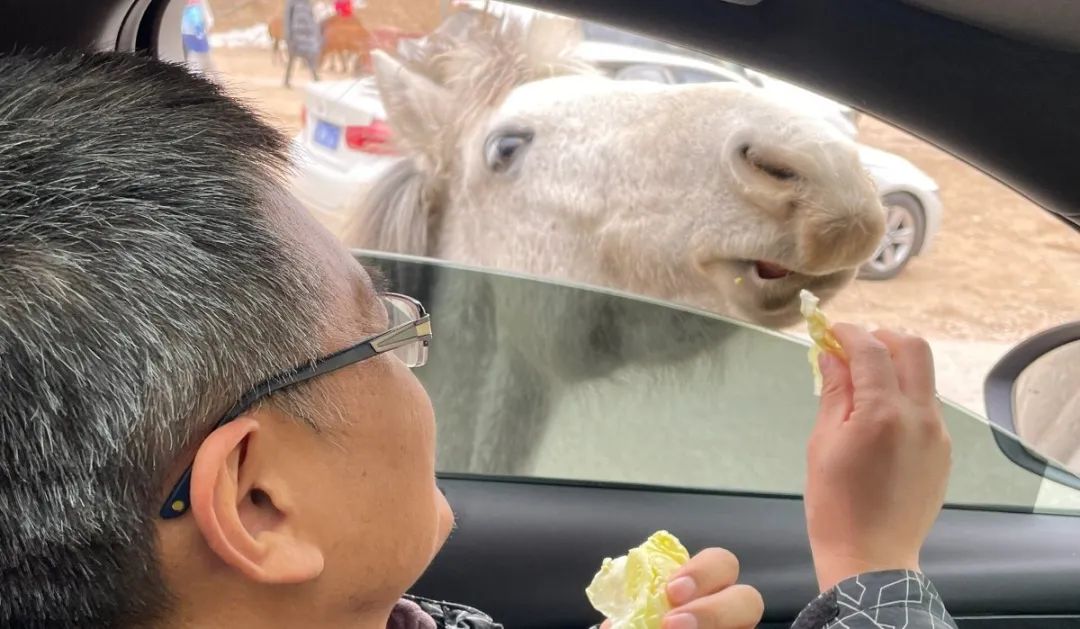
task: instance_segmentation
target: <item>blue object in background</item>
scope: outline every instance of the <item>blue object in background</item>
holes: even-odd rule
[[[183,11],[181,25],[181,33],[185,53],[209,53],[210,47],[207,32],[206,18],[202,4],[199,0],[188,1]]]

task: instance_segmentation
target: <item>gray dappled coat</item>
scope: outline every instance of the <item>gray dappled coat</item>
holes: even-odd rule
[[[290,54],[315,60],[320,56],[323,45],[321,27],[315,16],[310,0],[287,0],[285,14],[283,22],[284,30],[284,36]]]

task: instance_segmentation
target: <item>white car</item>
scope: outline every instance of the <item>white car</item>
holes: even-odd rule
[[[304,128],[294,141],[294,150],[299,169],[294,186],[297,196],[328,226],[338,230],[347,224],[348,210],[393,157],[383,106],[372,78],[356,80],[310,83],[305,87]],[[586,40],[579,45],[576,53],[612,78],[623,80],[648,80],[666,83],[737,82],[779,94],[796,108],[819,115],[854,140],[857,134],[857,112],[817,94],[742,67],[691,56],[609,42]],[[864,279],[889,279],[899,274],[913,256],[927,251],[940,225],[942,210],[937,183],[904,158],[860,144],[860,158],[877,185],[888,214],[886,235],[872,259],[859,271]]]
[[[940,227],[943,210],[935,181],[909,161],[897,155],[865,145],[859,145],[860,160],[874,180],[886,211],[886,233],[876,252],[860,271],[859,278],[877,280],[890,279],[898,275],[913,256],[927,253]]]
[[[373,80],[369,78],[358,80],[311,82],[305,86],[304,104],[301,112],[302,129],[292,142],[293,158],[298,168],[293,181],[294,194],[326,225],[335,231],[347,225],[348,210],[385,166],[392,162],[393,150],[389,145],[390,130],[385,118],[385,112]]]

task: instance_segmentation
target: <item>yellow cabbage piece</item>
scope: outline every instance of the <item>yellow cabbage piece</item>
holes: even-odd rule
[[[820,396],[822,387],[822,375],[819,364],[819,357],[822,352],[830,352],[846,361],[846,354],[831,330],[828,320],[819,307],[820,299],[810,291],[803,289],[800,293],[800,308],[802,316],[806,319],[808,329],[812,342],[808,356],[814,378],[814,394]]]
[[[585,592],[592,606],[611,621],[611,629],[659,629],[664,616],[670,609],[665,588],[672,575],[689,560],[689,552],[674,535],[662,530],[653,534],[641,545],[629,551],[627,555],[613,559],[607,557]]]

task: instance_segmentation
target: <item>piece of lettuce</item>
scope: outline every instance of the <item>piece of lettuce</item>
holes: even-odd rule
[[[829,322],[819,307],[820,301],[818,297],[808,290],[803,289],[800,293],[800,310],[807,323],[809,335],[812,341],[808,356],[814,379],[814,394],[820,396],[822,387],[822,375],[819,364],[819,357],[822,352],[830,352],[846,361],[846,355],[842,347],[831,331]]]
[[[592,606],[611,621],[611,629],[659,629],[664,615],[671,609],[666,592],[668,582],[673,574],[690,559],[688,551],[675,536],[666,531],[658,531],[652,535],[641,545],[629,551],[627,555],[613,559],[607,557],[585,592]]]

